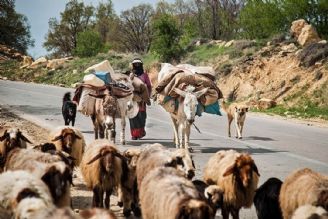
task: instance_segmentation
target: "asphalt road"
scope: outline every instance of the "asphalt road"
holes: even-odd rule
[[[260,180],[260,185],[270,177],[277,177],[283,180],[290,172],[299,168],[307,167],[324,174],[328,174],[328,128],[316,127],[276,118],[268,116],[264,116],[249,113],[247,116],[244,129],[244,138],[241,140],[227,137],[227,120],[225,115],[220,117],[207,114],[196,118],[196,124],[201,131],[201,135],[193,128],[191,132],[191,146],[195,149],[194,157],[197,170],[196,178],[201,178],[203,168],[210,156],[218,150],[233,149],[250,153],[254,159],[261,175]],[[4,81],[0,81],[0,106],[8,108],[17,113],[22,117],[32,121],[46,128],[51,128],[64,124],[61,113],[62,96],[65,92],[74,90],[59,87],[18,82]],[[173,132],[168,114],[159,106],[153,105],[148,108],[148,115],[146,128],[147,134],[143,140],[132,141],[130,137],[128,122],[127,125],[126,134],[127,146],[120,146],[120,148],[138,146],[150,143],[160,143],[168,147],[174,147],[173,140]],[[88,144],[93,138],[93,129],[91,119],[78,113],[77,117],[76,126],[84,133]],[[241,212],[241,218],[256,218],[255,210],[253,209],[243,209]],[[120,130],[118,126],[118,136]],[[232,131],[234,135],[234,128]]]

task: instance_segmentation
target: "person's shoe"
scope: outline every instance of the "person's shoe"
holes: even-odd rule
[[[138,138],[136,137],[132,137],[132,140],[138,140]]]

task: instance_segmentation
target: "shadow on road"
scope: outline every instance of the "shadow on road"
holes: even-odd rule
[[[250,136],[242,138],[245,140],[252,140],[267,141],[276,141],[274,139],[267,137],[252,136]]]
[[[260,154],[275,153],[284,152],[286,151],[273,150],[262,148],[249,148],[251,147],[246,148],[242,148],[226,147],[199,147],[201,148],[197,148],[197,152],[206,153],[216,153],[217,151],[224,150],[231,150],[229,149],[235,150],[239,152],[242,152],[252,154]]]
[[[157,143],[161,144],[166,147],[171,148],[175,148],[175,143],[174,145],[173,140],[169,139],[162,139],[164,140],[156,139],[150,139],[144,138],[146,139],[132,141],[128,141],[127,144],[133,146],[141,146],[145,144],[152,144]],[[191,148],[192,147],[196,146],[200,146],[200,144],[190,143]]]
[[[22,111],[27,114],[36,115],[61,115],[61,106],[55,107],[52,105],[37,106],[23,105],[10,105],[10,109],[12,109]]]

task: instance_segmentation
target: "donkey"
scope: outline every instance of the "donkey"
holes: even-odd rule
[[[208,91],[208,88],[205,88],[199,91],[195,92],[194,93],[195,87],[189,85],[185,90],[183,90],[176,88],[174,90],[179,96],[178,103],[179,101],[177,113],[170,113],[173,124],[174,132],[174,136],[176,148],[187,148],[190,152],[193,149],[189,146],[190,136],[190,127],[194,122],[198,103],[198,99]]]
[[[133,91],[131,94],[125,97],[120,98],[116,98],[109,93],[98,95],[90,95],[97,98],[95,105],[95,113],[91,116],[93,123],[94,127],[95,139],[102,138],[106,137],[106,138],[115,143],[116,131],[116,125],[115,118],[121,118],[121,126],[120,141],[122,145],[126,145],[125,136],[125,132],[127,112],[134,106],[132,101],[133,97]],[[133,77],[132,75],[129,77],[122,77],[115,82],[125,85],[132,91],[134,90],[132,83]]]

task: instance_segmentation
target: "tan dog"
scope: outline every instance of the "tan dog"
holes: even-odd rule
[[[228,136],[231,137],[230,126],[231,128],[231,122],[235,119],[236,134],[236,138],[242,139],[242,133],[245,120],[246,116],[246,112],[248,112],[249,107],[243,104],[234,103],[228,106],[225,102],[224,99],[221,104],[223,106],[222,107],[227,114],[228,120]]]

